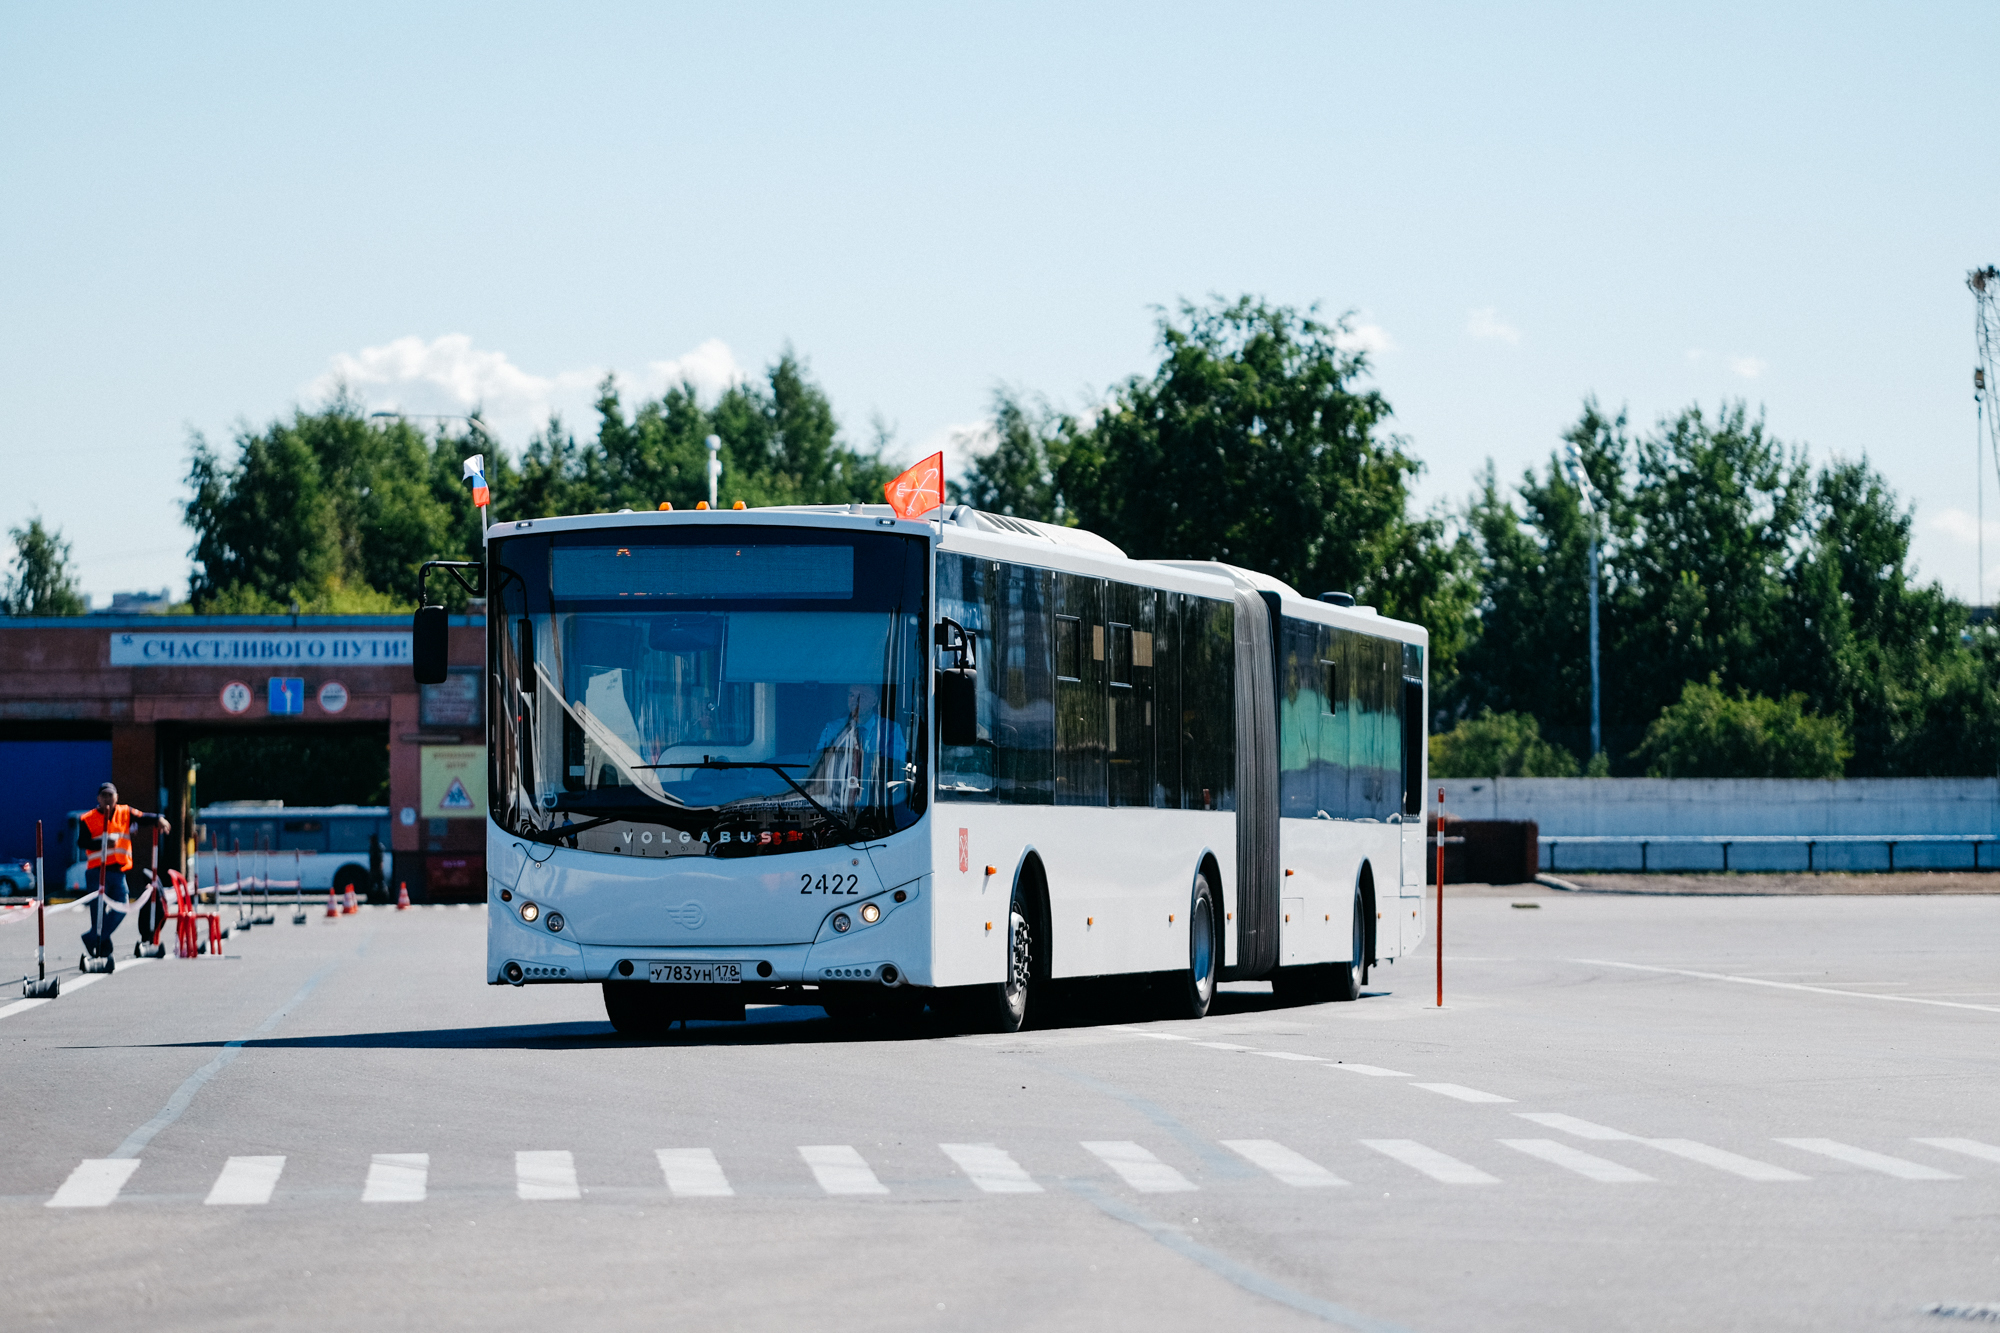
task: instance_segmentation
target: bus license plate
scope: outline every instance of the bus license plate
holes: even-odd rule
[[[741,980],[740,971],[742,964],[735,962],[690,963],[653,962],[649,964],[651,981],[655,983],[738,984]]]

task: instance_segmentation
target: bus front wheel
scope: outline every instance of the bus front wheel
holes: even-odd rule
[[[1212,1005],[1219,973],[1220,953],[1216,941],[1214,897],[1206,875],[1196,874],[1189,915],[1189,966],[1172,985],[1169,1013],[1173,1018],[1196,1019],[1204,1017]]]
[[[963,1007],[968,1026],[976,1030],[1005,1033],[1019,1032],[1026,1023],[1031,992],[1037,972],[1037,954],[1041,947],[1036,938],[1031,910],[1022,886],[1017,884],[1009,907],[1007,973],[1006,980],[968,988]]]

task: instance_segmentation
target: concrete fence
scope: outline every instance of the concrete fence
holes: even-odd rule
[[[1892,855],[1896,869],[1970,869],[1974,850],[1964,843],[1912,842],[1884,845],[1897,838],[2000,834],[2000,779],[1731,780],[1489,778],[1443,780],[1446,813],[1461,819],[1534,821],[1540,828],[1541,862],[1546,869],[1553,845],[1559,870],[1640,870],[1642,854],[1652,871],[1721,870],[1723,851],[1716,843],[1674,842],[1674,838],[1795,837],[1881,838],[1882,842],[1821,843],[1813,849],[1813,866],[1823,870],[1884,870]],[[1741,843],[1729,848],[1730,870],[1805,870],[1808,849],[1801,843]],[[1564,837],[1626,836],[1658,839],[1643,851],[1638,845],[1561,844]],[[1995,869],[2000,852],[1990,846],[1979,849],[1980,869]]]

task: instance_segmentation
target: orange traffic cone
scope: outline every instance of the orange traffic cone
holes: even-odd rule
[[[344,905],[342,909],[343,914],[353,914],[357,911],[356,896],[354,890],[351,885],[347,890]]]
[[[409,910],[410,902],[406,882],[399,882],[399,892],[396,906],[398,911]]]
[[[337,901],[337,891],[330,886],[327,904],[326,917],[331,918],[337,917],[340,913]]]

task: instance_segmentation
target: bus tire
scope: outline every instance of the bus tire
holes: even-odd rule
[[[1215,927],[1214,895],[1206,875],[1198,873],[1195,877],[1189,912],[1189,966],[1174,978],[1167,1010],[1172,1018],[1199,1019],[1207,1014],[1213,1002],[1220,969],[1220,954]]]
[[[1353,1001],[1359,998],[1366,981],[1368,967],[1366,901],[1362,888],[1358,883],[1353,894],[1351,916],[1351,961],[1347,964],[1333,966],[1326,998],[1335,1001]]]
[[[1033,907],[1021,882],[1016,883],[1008,914],[1009,940],[1007,980],[965,988],[961,1009],[968,1030],[1003,1033],[1018,1033],[1027,1023],[1031,993],[1040,968],[1041,952],[1047,946],[1037,939]]]
[[[644,983],[605,981],[602,985],[606,1014],[617,1033],[623,1037],[639,1039],[654,1039],[665,1035],[675,1019],[652,985]]]

